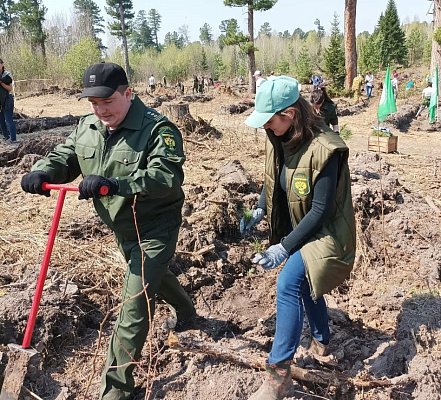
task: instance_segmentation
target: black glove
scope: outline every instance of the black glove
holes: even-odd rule
[[[117,179],[113,178],[109,179],[101,176],[95,175],[88,175],[80,182],[79,187],[79,199],[86,199],[92,198],[96,199],[101,197],[100,190],[101,186],[108,186],[108,192],[105,196],[111,196],[115,195],[118,191],[119,186]]]
[[[49,175],[42,171],[33,171],[23,176],[21,182],[21,186],[24,191],[29,193],[43,195],[50,198],[50,190],[43,191],[42,184],[46,182],[51,184],[51,179]]]

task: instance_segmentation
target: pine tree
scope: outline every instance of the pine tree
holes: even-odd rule
[[[295,72],[297,76],[297,80],[301,83],[308,83],[313,72],[311,66],[311,60],[306,46],[303,46],[299,54],[295,68]]]
[[[135,52],[139,53],[143,53],[146,49],[150,48],[155,47],[155,43],[153,39],[152,32],[147,20],[147,14],[145,10],[140,10],[134,22],[133,31],[131,37],[131,47]]]
[[[253,78],[253,74],[255,70],[255,53],[256,49],[254,45],[254,11],[266,11],[272,8],[277,2],[277,0],[224,0],[224,5],[231,7],[247,7],[248,21],[248,43],[242,44],[240,49],[245,52],[248,56],[249,72],[248,70],[249,80],[249,89],[250,93],[255,93],[255,82]]]
[[[161,22],[162,18],[156,9],[150,9],[148,13],[148,19],[149,25],[152,31],[153,37],[155,41],[156,47],[159,51],[160,48],[158,38],[158,34],[161,26]]]
[[[344,87],[345,69],[345,61],[344,40],[343,35],[340,31],[339,26],[338,15],[334,13],[334,18],[331,24],[331,31],[329,47],[325,49],[323,61],[324,63],[323,69],[327,76],[332,79],[332,86],[337,89],[341,89]]]
[[[11,25],[13,17],[12,14],[11,9],[14,3],[13,0],[3,0],[0,5],[0,30],[2,30],[7,31]]]
[[[106,0],[108,7],[105,7],[106,11],[110,17],[112,17],[114,21],[109,26],[111,35],[115,36],[121,39],[124,51],[125,69],[130,81],[130,69],[127,38],[131,33],[131,21],[133,20],[134,16],[132,0]]]
[[[395,63],[402,64],[406,62],[407,54],[407,50],[405,34],[401,28],[397,10],[394,0],[389,0],[385,13],[379,17],[378,32],[380,35],[381,40],[379,42],[380,62],[384,65]]]
[[[92,0],[74,0],[74,5],[75,13],[79,16],[80,20],[80,25],[83,26],[91,25],[93,38],[98,42],[98,46],[100,50],[106,49],[98,35],[104,33],[104,20],[100,13],[100,9],[96,3]]]
[[[37,46],[41,47],[41,52],[44,58],[46,55],[45,43],[47,36],[43,29],[43,23],[45,20],[45,16],[47,9],[40,0],[21,0],[11,7],[10,11],[17,14],[19,18],[21,26],[28,35],[33,49]]]
[[[208,23],[204,23],[204,24],[200,29],[200,33],[199,38],[201,42],[203,45],[207,45],[211,43],[213,40],[212,31],[211,27]]]

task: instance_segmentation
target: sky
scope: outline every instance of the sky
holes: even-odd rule
[[[179,31],[180,27],[187,24],[190,42],[199,40],[199,29],[206,23],[210,25],[214,39],[220,35],[219,26],[221,21],[235,18],[243,31],[247,32],[247,16],[245,8],[223,6],[223,0],[162,0],[158,2],[150,2],[146,0],[132,0],[135,12],[155,8],[162,17],[161,28],[159,34],[159,38],[162,43],[167,32]],[[343,31],[344,11],[345,0],[279,0],[271,10],[263,12],[254,12],[254,28],[256,34],[263,23],[268,22],[271,28],[277,32],[283,32],[287,29],[291,34],[297,27],[306,32],[317,28],[313,21],[319,19],[326,32],[330,31],[332,21],[335,12],[339,16],[341,32]],[[373,32],[381,13],[385,12],[388,0],[357,0],[357,7],[356,26],[357,34],[364,31]],[[411,22],[415,20],[431,22],[433,15],[427,13],[433,10],[432,0],[395,0],[401,23]],[[73,0],[41,0],[48,11],[45,18],[49,21],[53,18],[73,14]],[[104,8],[106,4],[105,0],[93,0],[102,9],[101,16],[105,19],[107,27],[108,17]]]

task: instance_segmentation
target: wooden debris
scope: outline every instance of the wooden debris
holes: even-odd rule
[[[229,349],[227,347],[201,341],[191,337],[178,337],[171,331],[166,344],[172,349],[181,351],[208,355],[251,368],[265,370],[265,363],[264,358],[254,359],[249,359],[244,356]],[[388,380],[366,379],[352,378],[338,371],[325,371],[309,369],[305,369],[295,366],[291,366],[291,374],[293,379],[327,386],[330,385],[338,387],[344,384],[350,383],[357,387],[366,388],[370,388],[380,386],[389,386],[393,384]]]

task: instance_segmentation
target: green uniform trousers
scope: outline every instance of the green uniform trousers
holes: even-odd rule
[[[149,330],[149,318],[153,319],[155,303],[155,295],[159,296],[175,310],[179,319],[187,318],[195,313],[194,305],[174,274],[168,268],[169,263],[174,254],[180,225],[173,224],[171,228],[153,234],[147,233],[141,236],[140,241],[125,241],[115,235],[120,249],[128,263],[122,293],[122,303],[116,323],[111,337],[101,384],[101,398],[107,400],[119,400],[126,399],[133,392],[135,384],[133,376],[134,362],[138,361]],[[142,268],[144,264],[144,280],[150,303],[150,315],[142,280]]]

